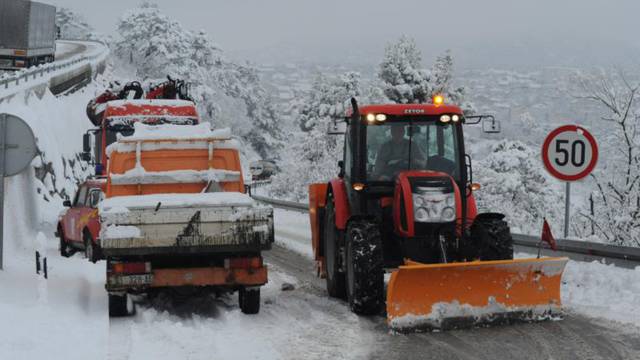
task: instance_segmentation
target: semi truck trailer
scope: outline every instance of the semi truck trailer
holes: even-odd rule
[[[0,0],[0,70],[17,70],[55,61],[56,37],[57,32],[55,22],[56,8],[50,5],[32,1],[20,0]]]

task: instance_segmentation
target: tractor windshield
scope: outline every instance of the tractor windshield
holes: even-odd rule
[[[417,121],[409,122],[405,120],[367,126],[367,178],[371,181],[392,181],[399,172],[407,170],[429,170],[445,172],[458,181],[460,177],[457,133],[453,124],[444,124],[434,121]]]

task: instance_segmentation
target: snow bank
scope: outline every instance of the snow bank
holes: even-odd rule
[[[255,206],[256,204],[252,198],[245,194],[236,192],[217,192],[213,193],[192,193],[170,194],[137,195],[133,196],[119,196],[106,199],[99,205],[99,211],[102,212],[114,213],[117,209],[142,209],[151,208],[155,209],[160,202],[161,207],[181,208],[182,207],[205,207],[228,206]]]
[[[586,263],[570,261],[564,273],[561,293],[564,306],[571,310],[592,316],[604,318],[624,323],[630,323],[640,327],[640,314],[638,310],[640,303],[640,265],[635,270],[618,268],[613,265],[607,265],[597,262]]]

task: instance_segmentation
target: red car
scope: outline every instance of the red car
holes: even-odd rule
[[[83,250],[87,258],[92,262],[96,262],[100,259],[99,248],[97,241],[100,229],[100,226],[97,207],[103,196],[106,185],[106,179],[89,179],[80,185],[72,203],[69,199],[64,202],[64,206],[69,208],[59,218],[56,235],[60,240],[60,252],[63,257],[69,257],[79,250]]]

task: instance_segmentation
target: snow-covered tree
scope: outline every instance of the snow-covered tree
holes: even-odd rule
[[[413,39],[403,35],[397,42],[386,45],[384,57],[379,69],[378,76],[382,82],[384,94],[392,101],[398,103],[424,103],[429,101],[431,94],[433,90],[429,72],[421,68],[421,64],[422,60],[421,53]]]
[[[482,185],[481,189],[475,193],[479,210],[499,212],[507,215],[507,219],[514,232],[522,232],[534,234],[538,234],[545,216],[552,226],[557,225],[554,229],[561,230],[563,196],[558,184],[550,181],[540,160],[538,149],[534,149],[519,141],[503,140],[493,145],[490,155],[474,164],[473,172],[474,180]]]
[[[238,64],[228,60],[224,57],[221,49],[214,44],[205,32],[193,32],[186,29],[179,23],[161,12],[156,4],[146,0],[141,6],[125,13],[118,23],[118,32],[121,38],[115,42],[115,53],[122,59],[136,66],[138,77],[143,80],[161,79],[168,75],[186,80],[193,85],[193,96],[197,102],[201,115],[216,126],[228,126],[250,143],[255,151],[263,158],[277,158],[283,142],[283,136],[279,121],[279,116],[268,94],[262,86],[256,69],[246,64]]]
[[[597,190],[593,193],[594,207],[594,215],[589,211],[583,211],[581,215],[593,224],[597,235],[609,242],[617,245],[640,246],[640,134],[640,111],[638,104],[640,84],[632,84],[622,72],[610,74],[603,71],[597,74],[579,76],[580,89],[578,96],[598,104],[603,112],[601,121],[606,124],[606,131],[597,135],[599,144],[601,157],[597,168],[590,177],[595,181]]]
[[[284,171],[274,178],[270,190],[273,196],[284,197],[300,201],[306,199],[308,184],[325,181],[335,176],[338,172],[337,162],[342,159],[342,145],[343,137],[339,135],[328,135],[327,130],[332,119],[343,118],[346,113],[350,98],[360,96],[360,74],[353,72],[347,72],[335,78],[331,78],[321,75],[316,78],[309,93],[303,99],[301,108],[298,110],[300,131],[293,134],[284,151],[288,156],[284,158],[281,167]]]
[[[431,70],[431,75],[430,79],[432,84],[431,97],[435,94],[443,94],[449,103],[456,104],[460,106],[467,115],[474,112],[474,105],[468,101],[465,96],[465,88],[461,86],[456,87],[453,83],[454,61],[450,50],[446,50],[445,53],[437,57],[435,62]]]
[[[299,113],[300,117],[299,119],[300,129],[306,132],[310,131],[318,126],[325,127],[332,118],[343,116],[347,110],[345,107],[351,97],[356,97],[360,96],[360,74],[356,72],[347,72],[336,78],[330,78],[321,74],[317,76],[312,85],[312,89],[302,103]]]
[[[422,68],[422,55],[415,42],[412,38],[402,36],[397,42],[387,45],[384,57],[378,73],[382,91],[388,99],[396,103],[423,103],[430,102],[432,97],[437,94],[441,94],[445,96],[447,102],[459,105],[467,113],[475,112],[473,105],[465,99],[465,88],[453,86],[453,57],[449,50],[437,58],[430,71]]]
[[[87,39],[92,38],[94,29],[87,23],[83,17],[72,10],[68,8],[61,7],[56,9],[56,25],[59,27],[61,39]]]

